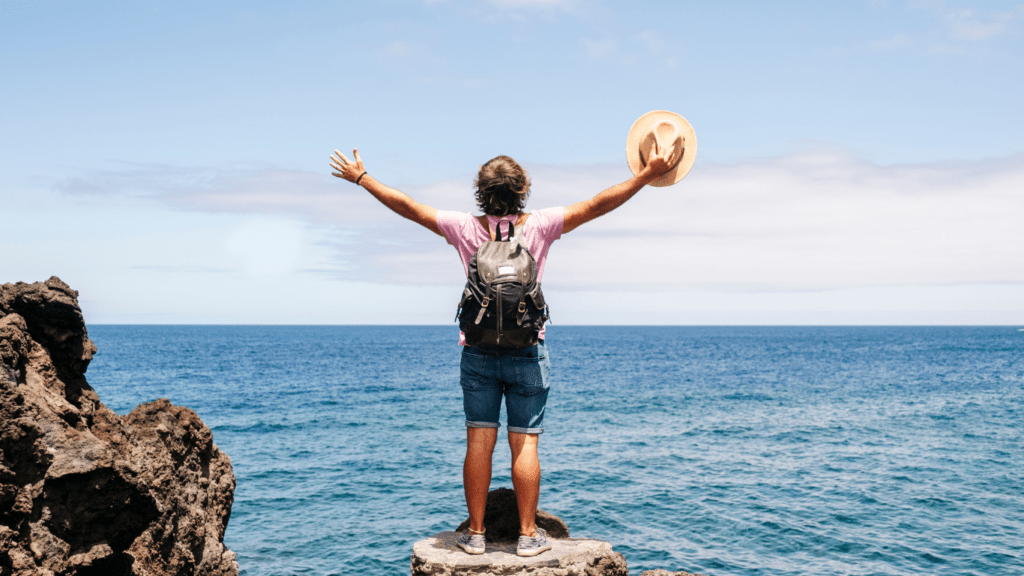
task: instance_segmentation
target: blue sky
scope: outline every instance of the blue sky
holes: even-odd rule
[[[449,323],[463,279],[456,253],[442,240],[391,214],[358,188],[329,176],[327,155],[357,147],[373,176],[441,209],[473,210],[470,185],[478,164],[505,153],[524,163],[534,179],[530,208],[572,204],[628,177],[623,144],[632,120],[651,109],[668,109],[688,117],[699,138],[698,158],[692,173],[674,188],[646,189],[623,208],[566,236],[552,247],[545,284],[556,323],[576,324],[1024,324],[1024,65],[1024,3],[931,1],[761,2],[626,2],[557,0],[294,2],[93,2],[0,0],[0,75],[4,87],[0,115],[0,282],[37,281],[57,274],[79,291],[90,323]]]

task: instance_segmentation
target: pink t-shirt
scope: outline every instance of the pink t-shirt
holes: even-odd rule
[[[516,235],[521,237],[537,264],[538,281],[542,280],[548,251],[552,243],[561,237],[564,220],[564,208],[559,207],[544,209],[530,213],[521,230],[516,230]],[[483,243],[491,240],[490,232],[482,227],[477,217],[471,214],[452,211],[437,211],[437,223],[440,230],[449,243],[455,247],[459,254],[467,274],[470,259]],[[515,222],[518,218],[518,214],[503,217],[485,216],[492,230],[502,220]],[[460,345],[465,345],[464,334],[460,334]],[[502,224],[501,229],[503,237],[507,226]],[[546,330],[542,329],[539,338],[544,338]]]

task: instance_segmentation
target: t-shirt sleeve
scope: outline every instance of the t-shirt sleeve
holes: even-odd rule
[[[532,213],[530,218],[535,220],[534,224],[539,235],[545,239],[548,244],[560,238],[562,234],[564,223],[564,207],[556,207],[540,210]]]
[[[458,237],[467,217],[471,217],[470,214],[453,211],[439,210],[437,213],[437,225],[442,234],[450,244],[455,244],[454,239]]]

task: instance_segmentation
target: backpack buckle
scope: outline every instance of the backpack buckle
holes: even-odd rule
[[[481,303],[481,307],[477,316],[475,320],[475,324],[479,325],[483,319],[484,316],[487,311],[487,307],[490,302],[489,296],[485,296]]]
[[[526,306],[525,301],[520,301],[518,308],[518,312],[523,315],[526,311]]]

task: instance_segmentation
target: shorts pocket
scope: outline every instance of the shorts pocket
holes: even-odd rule
[[[543,392],[549,388],[550,364],[546,355],[534,358],[513,358],[517,383],[513,392],[525,396],[529,396]]]
[[[494,368],[488,365],[493,362],[493,358],[488,356],[474,354],[464,351],[461,358],[460,367],[460,383],[463,389],[470,390],[479,390],[487,387],[489,383],[493,380],[493,374]]]

